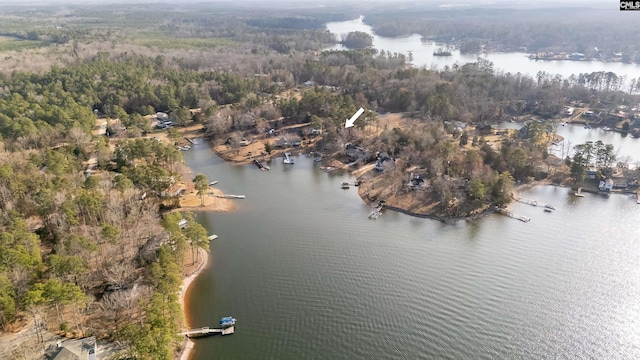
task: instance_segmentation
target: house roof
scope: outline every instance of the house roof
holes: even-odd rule
[[[67,348],[66,347],[62,347],[58,353],[54,356],[53,356],[52,360],[78,360],[80,359],[78,355],[77,355]]]

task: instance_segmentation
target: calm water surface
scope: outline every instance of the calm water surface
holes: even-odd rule
[[[297,156],[295,165],[283,165],[281,159],[272,160],[270,172],[261,172],[254,166],[233,167],[212,154],[207,145],[198,145],[184,155],[193,171],[204,173],[226,193],[246,194],[247,199],[237,201],[238,210],[232,213],[199,213],[198,220],[219,237],[211,246],[212,266],[196,279],[188,305],[193,326],[214,326],[222,316],[232,315],[238,319],[235,336],[196,339],[194,359],[228,358],[233,359],[528,359],[559,358],[640,359],[640,207],[628,196],[602,197],[588,194],[583,198],[571,197],[567,188],[537,187],[523,195],[542,203],[553,203],[559,210],[546,214],[542,208],[516,203],[513,212],[531,217],[529,224],[494,214],[479,220],[448,225],[387,211],[376,221],[366,219],[370,208],[361,202],[354,189],[342,190],[339,185],[348,175],[322,173],[311,159]]]
[[[587,129],[582,125],[558,125],[556,128],[556,134],[561,136],[565,140],[560,143],[549,148],[549,152],[561,158],[565,158],[568,153],[571,157],[575,145],[583,144],[589,141],[596,142],[600,140],[605,144],[613,144],[616,154],[617,160],[625,162],[629,164],[631,168],[640,167],[640,138],[636,138],[614,131],[606,131],[599,128],[591,128]],[[495,128],[508,129],[521,129],[526,124],[515,122],[501,122]]]
[[[450,67],[456,63],[460,65],[477,61],[478,55],[494,63],[494,69],[506,72],[527,74],[534,77],[540,70],[552,74],[559,74],[564,77],[568,77],[572,74],[588,73],[600,71],[611,71],[620,76],[626,76],[628,80],[640,77],[640,64],[608,63],[596,61],[538,61],[527,59],[529,54],[520,52],[477,54],[461,54],[459,50],[452,50],[452,56],[446,57],[433,56],[433,52],[443,46],[432,42],[423,42],[418,34],[408,36],[391,38],[374,35],[372,28],[362,22],[362,18],[353,20],[341,22],[331,22],[326,25],[329,31],[339,36],[345,35],[350,32],[357,31],[365,32],[373,36],[373,47],[379,50],[383,50],[408,55],[411,51],[413,58],[413,65],[431,67],[442,69],[445,65]],[[335,50],[341,50],[346,49],[341,45],[336,45],[328,49]]]

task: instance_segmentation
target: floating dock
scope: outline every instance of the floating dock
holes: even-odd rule
[[[223,335],[229,335],[234,334],[235,330],[234,326],[223,328],[213,328],[205,327],[198,329],[193,329],[177,334],[181,336],[186,336],[190,338],[204,337],[218,334]]]
[[[368,218],[374,220],[380,217],[381,215],[381,211],[384,206],[385,205],[381,204],[377,206],[369,213]]]
[[[285,152],[283,158],[284,158],[283,162],[285,163],[283,164],[294,164],[294,161],[291,155],[291,153],[287,152]]]

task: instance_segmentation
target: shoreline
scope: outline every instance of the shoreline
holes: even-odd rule
[[[201,259],[196,269],[191,272],[190,274],[183,278],[179,297],[179,301],[184,318],[184,328],[190,328],[189,319],[189,312],[186,306],[186,301],[188,298],[188,294],[192,283],[209,264],[209,253],[202,249],[197,249]],[[192,340],[185,336],[183,348],[178,358],[180,360],[188,360],[194,345]]]

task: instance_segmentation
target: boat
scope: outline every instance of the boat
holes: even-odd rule
[[[341,185],[341,188],[344,189],[349,189],[350,185],[351,184],[347,182],[343,182]]]
[[[556,210],[556,208],[551,204],[545,204],[544,206],[546,211],[546,209],[552,210]]]
[[[580,197],[584,197],[584,194],[581,193],[582,188],[578,188],[577,192],[573,194],[575,195],[573,196]]]
[[[322,161],[322,157],[318,157],[314,159],[314,162],[321,162]]]
[[[552,209],[548,208],[544,208],[544,211],[547,212],[552,212]]]
[[[213,181],[209,183],[209,186],[214,186],[219,182],[217,181]]]
[[[191,149],[192,148],[188,145],[184,145],[186,146],[178,146],[177,148],[182,151],[187,151]]]
[[[226,317],[223,317],[220,321],[220,325],[223,327],[227,327],[235,325],[237,320],[234,318],[230,316]]]
[[[210,241],[214,240],[218,238],[218,235],[214,234],[213,234],[209,236],[208,237],[208,238]]]
[[[611,129],[611,128],[604,126],[606,127],[602,127],[602,130],[606,131],[610,131]]]
[[[529,222],[531,219],[529,217],[525,216],[519,216],[518,219],[519,220],[523,222]]]

